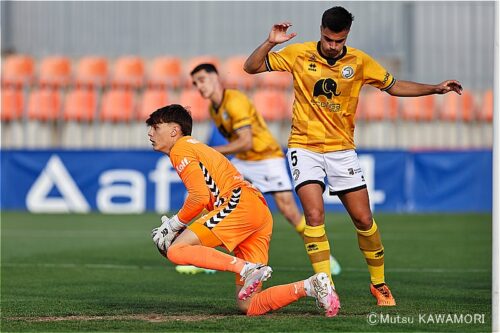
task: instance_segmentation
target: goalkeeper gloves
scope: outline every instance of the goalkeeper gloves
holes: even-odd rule
[[[161,216],[162,225],[159,227],[152,230],[151,236],[154,242],[161,254],[165,256],[166,251],[173,241],[178,234],[183,231],[186,225],[180,221],[175,214],[171,219],[166,216]]]

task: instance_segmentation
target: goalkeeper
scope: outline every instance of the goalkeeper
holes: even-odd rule
[[[330,284],[328,274],[319,273],[305,280],[284,285],[274,286],[261,292],[261,284],[271,276],[272,268],[267,266],[269,245],[272,232],[272,216],[263,195],[243,178],[227,158],[213,149],[191,137],[192,119],[188,111],[180,105],[174,104],[162,108],[152,113],[146,122],[149,127],[148,135],[154,150],[167,154],[188,191],[188,195],[181,209],[172,218],[162,217],[162,226],[153,229],[152,237],[159,251],[172,262],[179,265],[192,265],[208,269],[232,272],[236,274],[237,303],[240,310],[247,315],[260,315],[283,307],[305,296],[315,297],[327,316],[331,317],[337,314],[339,307],[338,297]],[[233,256],[214,249],[218,246],[224,247],[235,254]],[[208,210],[207,214],[187,225],[192,220],[204,210]]]

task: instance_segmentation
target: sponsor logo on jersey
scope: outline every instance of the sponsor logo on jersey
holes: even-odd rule
[[[349,79],[353,77],[354,75],[354,69],[350,66],[344,66],[342,69],[341,74],[344,79]]]
[[[334,96],[339,96],[340,94],[337,90],[337,83],[331,78],[325,78],[327,79],[322,79],[316,82],[314,86],[313,95],[315,97],[324,96],[329,99],[330,99]]]
[[[183,158],[180,163],[180,164],[175,167],[178,173],[180,174],[185,168],[189,163],[189,160],[187,158]]]
[[[390,73],[388,72],[386,72],[384,76],[384,78],[382,82],[382,83],[384,86],[387,82],[390,76]]]

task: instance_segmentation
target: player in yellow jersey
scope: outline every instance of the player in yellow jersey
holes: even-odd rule
[[[248,180],[263,193],[272,194],[278,208],[288,221],[302,237],[306,225],[304,216],[300,213],[293,196],[291,184],[283,152],[279,144],[268,129],[263,117],[257,111],[248,97],[240,91],[232,89],[225,89],[221,81],[216,68],[213,64],[206,63],[197,65],[190,73],[195,86],[203,97],[211,101],[209,112],[212,119],[222,135],[229,141],[226,145],[217,146],[212,148],[226,155],[231,154],[236,155],[230,161],[243,175]],[[336,259],[329,253],[331,272],[334,276],[340,274],[341,268]],[[180,266],[176,270],[187,273],[200,270],[194,268]]]
[[[330,272],[327,258],[330,248],[324,226],[324,205],[322,195],[325,189],[324,178],[328,180],[330,193],[338,196],[349,214],[356,228],[359,246],[366,260],[371,279],[370,289],[379,306],[394,306],[396,302],[385,282],[384,269],[384,250],[378,228],[372,216],[365,180],[355,151],[354,136],[354,119],[360,90],[365,83],[395,96],[419,96],[452,92],[461,94],[462,88],[457,80],[449,80],[435,85],[396,80],[388,71],[366,53],[345,45],[354,16],[343,7],[333,7],[323,13],[320,29],[320,40],[288,45],[277,51],[270,51],[275,46],[296,37],[296,33],[286,34],[292,23],[286,22],[275,24],[266,40],[246,60],[244,68],[247,73],[258,73],[266,71],[287,71],[293,74],[295,100],[293,105],[292,128],[288,143],[289,149],[287,155],[292,172],[295,189],[302,203],[307,225],[304,234],[305,247],[317,272]]]
[[[267,264],[273,223],[271,213],[261,192],[245,180],[242,176],[226,157],[215,150],[191,137],[192,119],[188,111],[180,105],[174,104],[155,110],[145,122],[150,126],[148,134],[153,149],[169,156],[172,164],[186,188],[188,193],[183,205],[176,215],[171,218],[164,216],[160,227],[153,229],[152,238],[160,253],[174,263],[181,265],[191,265],[207,269],[233,272],[236,276],[236,298],[239,309],[247,315],[261,315],[273,310],[279,309],[306,296],[314,297],[329,317],[335,316],[339,308],[338,297],[331,285],[327,273],[318,273],[305,280],[283,285],[274,286],[261,292],[261,284],[271,276],[272,270]],[[214,247],[223,247],[234,253],[234,256],[218,251]],[[208,210],[207,214],[199,218],[196,217],[204,210]]]

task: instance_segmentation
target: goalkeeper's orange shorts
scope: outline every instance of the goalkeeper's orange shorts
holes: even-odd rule
[[[189,225],[188,228],[196,234],[202,245],[210,247],[222,246],[233,252],[235,256],[249,262],[267,264],[269,248],[272,232],[273,222],[271,213],[262,194],[253,188],[247,187],[242,187],[234,190],[231,196],[225,203],[211,211]],[[244,284],[239,281],[240,276],[237,274],[237,284]]]

